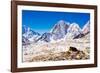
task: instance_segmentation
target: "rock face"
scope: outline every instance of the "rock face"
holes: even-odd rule
[[[76,39],[81,38],[85,36],[83,33],[81,33],[79,34],[72,39]]]
[[[39,41],[50,42],[50,39],[52,35],[50,34],[52,33],[46,33],[42,34],[42,36],[36,40]]]
[[[64,38],[65,34],[66,35],[68,27],[69,27],[69,23],[66,22],[62,20],[61,20],[57,22],[58,23],[54,25],[53,29],[51,29],[50,33],[52,34],[52,38],[55,40],[59,39]]]
[[[84,26],[82,30],[83,34],[86,34],[90,32],[90,21],[88,21]]]
[[[30,41],[28,39],[23,36],[22,37],[22,45],[26,45],[30,44]]]
[[[74,39],[77,39],[85,36],[89,34],[90,32],[90,21],[89,21],[84,25],[83,29],[82,29],[80,34],[74,37]]]

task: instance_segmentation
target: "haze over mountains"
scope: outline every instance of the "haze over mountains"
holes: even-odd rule
[[[25,26],[22,26],[22,38],[23,36],[22,40],[23,44],[27,44],[31,42],[50,42],[59,40],[64,39],[76,39],[81,38],[85,36],[89,33],[90,33],[90,21],[87,21],[86,25],[85,23],[82,29],[80,28],[79,24],[78,24],[74,22],[70,24],[69,22],[62,20],[61,20],[57,22],[52,28],[50,32],[44,32],[42,35],[38,34],[40,33],[33,30],[29,27]]]

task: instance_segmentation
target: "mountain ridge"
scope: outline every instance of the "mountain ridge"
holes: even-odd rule
[[[46,42],[50,42],[52,40],[57,41],[58,40],[66,37],[68,39],[69,38],[73,39],[77,39],[82,37],[86,35],[86,34],[90,32],[90,22],[88,21],[84,26],[82,29],[78,26],[80,25],[74,22],[70,24],[70,23],[63,20],[61,20],[57,22],[53,27],[54,28],[51,28],[50,32],[45,32],[41,35],[37,32],[34,31],[30,28],[29,27],[25,28],[24,27],[25,30],[23,32],[24,39],[25,38],[29,40],[30,38],[30,42],[32,39],[32,42],[34,38],[35,42],[42,41]],[[23,27],[22,29],[23,31]]]

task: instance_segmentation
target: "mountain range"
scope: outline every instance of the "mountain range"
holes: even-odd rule
[[[83,37],[89,33],[90,33],[90,21],[87,22],[82,29],[78,26],[80,25],[76,23],[71,23],[70,25],[70,23],[63,20],[61,20],[57,22],[53,27],[50,32],[45,32],[41,35],[37,32],[36,32],[30,28],[24,25],[23,27],[22,25],[22,41],[25,45],[26,42],[26,44],[30,42],[42,42],[40,41],[47,42],[55,41],[65,38],[70,39],[68,38],[73,39],[77,39]]]
[[[23,27],[22,25],[22,41],[23,45],[26,44],[28,44],[34,40],[35,40],[41,35],[39,33],[34,31],[30,28],[24,25]]]

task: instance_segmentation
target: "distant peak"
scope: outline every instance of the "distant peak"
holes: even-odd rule
[[[70,23],[63,20],[59,20],[56,25],[69,25]]]
[[[65,21],[64,20],[60,20],[59,19],[58,24],[62,24],[63,23],[64,25]]]
[[[59,20],[59,22],[66,22],[63,20]]]
[[[79,25],[77,23],[73,22],[72,25]]]
[[[70,24],[70,27],[79,27],[79,25],[78,24],[74,22],[75,23]]]

